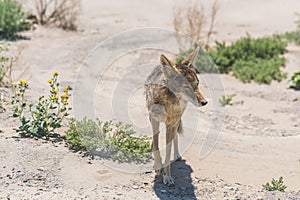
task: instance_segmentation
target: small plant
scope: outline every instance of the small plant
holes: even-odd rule
[[[236,94],[232,94],[230,95],[223,95],[219,100],[220,105],[224,107],[227,105],[231,105],[231,102],[234,96],[236,96]]]
[[[296,26],[297,24],[297,29],[295,31],[287,32],[281,35],[282,37],[286,39],[290,42],[294,42],[296,45],[300,45],[300,14],[298,13],[295,14],[298,16],[298,20],[295,21]]]
[[[86,151],[93,156],[99,156],[103,158],[110,158],[117,161],[122,162],[130,162],[143,163],[147,161],[151,158],[150,149],[150,145],[147,137],[139,137],[135,136],[136,132],[132,129],[130,125],[125,125],[119,122],[107,121],[103,122],[99,120],[95,121],[85,118],[80,121],[73,119],[70,126],[69,130],[66,131],[65,137],[69,148],[77,151],[80,150]]]
[[[21,54],[21,52],[19,48],[13,48],[10,43],[1,43],[0,41],[0,87],[6,86],[7,87],[12,85],[13,79],[12,73],[14,65],[17,63]]]
[[[25,31],[30,29],[30,25],[31,24],[26,21],[28,14],[22,11],[22,5],[19,3],[13,0],[0,0],[0,39],[3,38],[8,38],[14,36],[19,32]]]
[[[28,137],[43,138],[48,140],[51,137],[56,137],[60,136],[55,132],[56,129],[61,127],[62,122],[64,118],[68,116],[71,109],[68,105],[70,95],[69,91],[72,89],[69,85],[63,89],[63,93],[60,94],[59,90],[58,73],[54,71],[52,78],[48,80],[50,88],[50,93],[48,97],[40,96],[37,104],[29,103],[25,95],[26,91],[28,88],[28,81],[20,80],[19,84],[12,84],[15,89],[15,93],[13,97],[11,102],[13,106],[13,117],[19,118],[21,125],[17,131],[24,137]]]
[[[6,64],[8,61],[10,59],[3,54],[7,51],[7,47],[4,43],[0,43],[0,86],[6,85],[5,84],[5,79],[7,75],[9,70]]]
[[[293,74],[290,80],[293,84],[294,85],[290,86],[296,89],[300,89],[300,72],[297,72]]]
[[[266,184],[262,185],[263,189],[267,190],[268,191],[278,191],[285,192],[285,190],[287,187],[288,186],[284,185],[283,181],[283,177],[280,177],[279,180],[276,180],[273,178],[270,184],[268,181]]]
[[[296,31],[287,32],[281,36],[286,39],[290,42],[294,42],[296,45],[300,45],[300,30],[296,30]]]

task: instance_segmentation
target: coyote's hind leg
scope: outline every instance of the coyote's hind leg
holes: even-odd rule
[[[152,118],[150,118],[151,123],[153,132],[152,149],[153,154],[154,158],[154,170],[155,170],[157,175],[160,175],[162,168],[162,162],[159,149],[159,132],[160,134],[159,127],[159,122]]]

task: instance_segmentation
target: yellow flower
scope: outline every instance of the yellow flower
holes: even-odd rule
[[[58,94],[58,90],[56,88],[54,91],[55,94]]]
[[[57,99],[58,98],[54,95],[52,95],[51,98],[53,100]]]
[[[12,86],[16,88],[17,87],[17,83],[15,83],[11,85],[14,85]]]
[[[48,82],[49,83],[51,84],[52,83],[52,79],[49,79]]]
[[[65,93],[61,95],[61,98],[66,99],[70,98],[69,97],[69,95]]]
[[[68,92],[68,88],[64,88],[64,92]]]
[[[64,106],[68,105],[68,102],[64,101],[66,102],[63,102]]]
[[[26,81],[21,79],[20,82],[21,85],[27,85],[29,83]]]
[[[58,72],[53,72],[53,76],[56,77],[54,76],[58,76]]]
[[[19,96],[20,94],[20,92],[16,92],[16,95]]]

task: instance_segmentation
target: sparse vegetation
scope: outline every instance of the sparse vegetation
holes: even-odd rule
[[[97,120],[95,121],[85,118],[81,121],[73,119],[71,123],[68,131],[66,131],[65,137],[68,144],[69,148],[77,151],[80,150],[87,151],[90,155],[94,156],[98,156],[104,158],[109,158],[121,162],[128,162],[143,163],[147,161],[151,158],[149,138],[143,136],[137,137],[136,132],[132,129],[130,125],[125,125],[120,122],[107,121],[103,121]]]
[[[29,24],[26,20],[28,14],[22,11],[22,5],[19,3],[13,0],[0,0],[0,39],[14,37],[12,36],[16,36],[17,33],[31,29],[30,28],[30,22]]]
[[[294,42],[296,45],[300,45],[300,30],[294,30],[296,31],[287,32],[281,36],[286,39],[290,42]]]
[[[285,32],[287,33],[282,34],[282,37],[286,39],[291,42],[293,42],[298,45],[300,45],[300,14],[298,13],[296,13],[298,17],[298,20],[295,21],[295,23],[297,27],[295,31]]]
[[[293,84],[291,87],[296,89],[300,89],[300,72],[297,72],[293,74],[290,80]]]
[[[80,7],[80,0],[35,0],[35,2],[36,14],[38,23],[45,26],[54,25],[60,28],[67,30],[76,30],[77,28],[77,17],[79,13]]]
[[[227,105],[231,105],[231,102],[234,96],[236,96],[236,94],[232,94],[230,95],[223,95],[219,100],[220,105],[224,107]]]
[[[270,184],[268,181],[267,183],[263,185],[263,189],[267,190],[268,191],[278,191],[285,192],[285,190],[287,187],[288,186],[284,185],[283,181],[283,177],[281,177],[277,180],[276,180],[273,178]]]
[[[70,94],[71,87],[67,86],[63,89],[63,93],[60,93],[59,90],[58,73],[54,71],[52,78],[48,80],[50,88],[50,93],[48,97],[40,96],[37,104],[33,103],[29,103],[25,95],[26,91],[28,88],[28,82],[24,80],[20,80],[18,84],[16,83],[12,85],[15,89],[15,93],[12,99],[11,103],[13,106],[13,117],[19,118],[21,125],[17,131],[24,137],[30,137],[47,139],[60,137],[55,130],[62,126],[62,120],[70,114],[68,113],[71,109],[68,105]]]
[[[7,75],[8,74],[10,69],[8,68],[6,64],[8,61],[8,57],[7,57],[3,54],[7,51],[7,47],[4,43],[0,43],[0,86],[6,85],[5,84],[5,79]]]
[[[0,87],[3,86],[10,86],[13,81],[12,73],[14,65],[17,63],[21,54],[21,52],[19,48],[12,48],[12,46],[8,43],[2,42],[4,43],[0,43]]]

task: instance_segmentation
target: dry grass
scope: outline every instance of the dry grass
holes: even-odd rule
[[[47,26],[52,25],[54,25],[60,28],[67,30],[77,30],[77,25],[76,23],[80,8],[80,0],[35,0],[35,5],[37,21],[39,24]]]
[[[181,49],[184,47],[187,41],[183,41],[182,37],[180,37],[180,33],[186,34],[192,38],[194,42],[203,47],[207,47],[210,41],[210,38],[213,33],[214,26],[218,10],[219,9],[217,0],[215,0],[211,8],[210,13],[206,13],[201,1],[194,0],[188,2],[184,5],[179,5],[179,3],[174,6],[173,13],[173,23],[174,27],[177,32],[177,36],[176,38],[179,45]],[[190,48],[194,44],[189,44]],[[204,33],[206,29],[206,34]]]
[[[0,53],[0,61],[1,59],[0,66],[0,86],[10,86],[13,82],[17,80],[22,76],[24,75],[28,68],[27,68],[21,73],[19,77],[13,77],[13,70],[19,61],[23,48],[24,47],[11,46],[10,44],[6,43],[2,43],[1,42],[0,47],[2,50]]]

